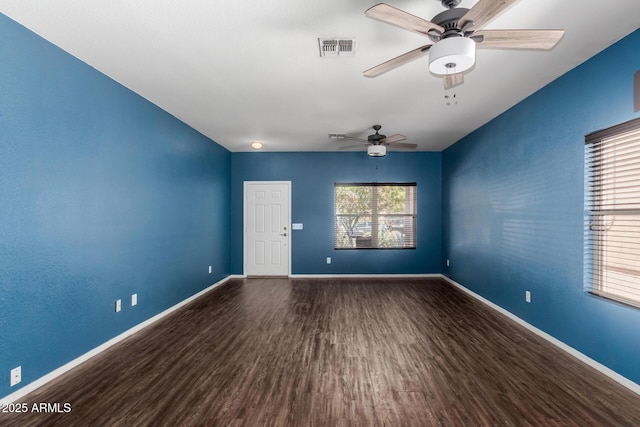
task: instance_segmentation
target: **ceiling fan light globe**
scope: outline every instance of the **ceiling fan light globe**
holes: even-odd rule
[[[460,73],[469,69],[475,64],[476,46],[475,42],[471,39],[466,37],[449,37],[438,42],[431,47],[429,53],[429,71],[434,74],[441,75]]]
[[[383,145],[371,145],[367,148],[367,152],[368,156],[375,157],[382,157],[386,155],[386,147]]]

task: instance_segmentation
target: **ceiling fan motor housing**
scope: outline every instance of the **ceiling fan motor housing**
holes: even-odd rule
[[[452,8],[454,9],[449,9],[438,14],[431,19],[432,22],[440,26],[444,29],[444,32],[438,34],[430,33],[429,36],[432,40],[434,42],[450,37],[465,36],[464,31],[460,28],[459,23],[460,19],[470,10],[465,8]]]
[[[375,145],[380,144],[380,141],[384,140],[386,137],[386,135],[379,134],[379,130],[381,129],[381,125],[374,125],[373,128],[375,130],[375,134],[371,135],[369,135],[367,139],[371,143]]]

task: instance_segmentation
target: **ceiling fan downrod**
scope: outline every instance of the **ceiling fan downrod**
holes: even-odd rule
[[[450,9],[452,9],[456,7],[460,4],[461,0],[441,0],[441,3],[443,7]]]
[[[380,142],[386,138],[386,135],[379,134],[379,130],[381,129],[381,125],[374,125],[373,128],[375,130],[375,134],[373,135],[368,136],[368,141],[373,144],[376,145],[380,145]]]

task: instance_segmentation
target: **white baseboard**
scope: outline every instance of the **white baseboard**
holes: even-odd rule
[[[32,382],[1,399],[0,400],[0,407],[7,404],[14,402],[28,394],[93,357],[97,355],[128,337],[147,327],[194,300],[231,279],[241,277],[239,276],[230,275],[171,307],[131,328],[106,342],[51,372]]]
[[[444,275],[441,275],[442,278],[469,295],[495,310],[508,317],[549,342],[557,347],[609,377],[635,393],[640,395],[640,385],[619,374],[611,369],[587,356],[579,351],[532,325],[510,312],[499,306]]]
[[[440,274],[292,274],[288,276],[293,279],[321,279],[328,278],[326,279],[337,278],[440,278],[443,276]]]

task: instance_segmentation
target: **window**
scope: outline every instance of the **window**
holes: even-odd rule
[[[585,201],[586,215],[585,238],[585,286],[589,292],[610,299],[640,307],[640,119],[636,119],[586,136],[586,192]]]
[[[416,183],[336,183],[334,188],[335,198],[334,245],[335,249],[416,249]]]

